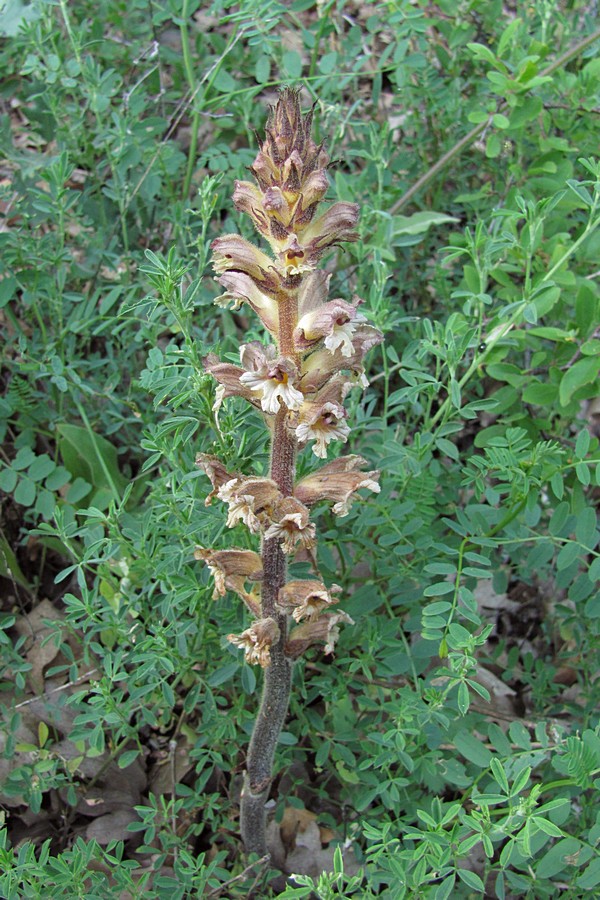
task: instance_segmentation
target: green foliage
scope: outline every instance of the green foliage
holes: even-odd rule
[[[5,162],[0,194],[6,226],[0,234],[0,326],[2,330],[0,608],[0,787],[4,828],[0,832],[0,895],[8,897],[247,897],[260,871],[240,860],[231,819],[255,702],[257,675],[234,656],[220,635],[244,628],[244,613],[230,596],[215,602],[193,546],[247,546],[242,528],[226,533],[194,463],[196,451],[214,451],[241,472],[266,466],[264,432],[256,416],[230,401],[215,419],[213,387],[202,372],[201,356],[216,343],[233,360],[240,338],[262,338],[239,314],[214,308],[208,248],[215,235],[245,228],[227,198],[251,160],[274,88],[301,83],[316,105],[317,134],[331,148],[336,195],[361,205],[361,240],[327,262],[336,296],[362,296],[366,316],[386,333],[385,350],[372,353],[369,390],[357,404],[348,448],[382,470],[382,491],[340,522],[321,510],[321,571],[344,589],[342,605],[357,623],[340,636],[335,667],[316,655],[296,671],[292,715],[279,750],[282,773],[276,819],[291,805],[314,809],[340,842],[322,876],[299,874],[276,894],[270,873],[259,889],[264,897],[589,897],[600,886],[599,577],[597,404],[600,362],[600,170],[598,162],[598,43],[589,42],[561,64],[560,56],[591,34],[589,4],[534,1],[507,13],[501,2],[395,1],[361,7],[343,2],[148,3],[110,0],[46,3],[6,4],[0,46],[3,104],[0,145]],[[88,838],[85,805],[105,775],[173,764],[172,787],[145,784],[121,840]],[[27,623],[48,596],[58,618],[36,624],[37,644]],[[185,744],[186,776],[176,772],[170,743]]]

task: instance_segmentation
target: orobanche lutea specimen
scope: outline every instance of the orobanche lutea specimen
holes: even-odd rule
[[[324,253],[343,242],[357,240],[358,205],[341,201],[317,213],[329,185],[326,170],[330,157],[311,137],[312,110],[302,115],[298,92],[284,88],[268,119],[265,139],[250,170],[258,184],[236,181],[233,199],[236,208],[249,216],[272,250],[270,256],[237,234],[222,235],[212,243],[214,269],[225,292],[216,302],[237,309],[246,302],[258,316],[273,340],[268,345],[255,341],[240,346],[240,367],[209,355],[204,368],[218,381],[215,409],[229,396],[240,396],[260,411],[270,434],[270,477],[250,476],[228,471],[217,457],[200,453],[196,461],[213,483],[207,503],[216,497],[228,505],[227,526],[241,522],[262,541],[261,554],[244,549],[197,549],[196,556],[207,564],[215,578],[214,598],[231,591],[238,594],[252,615],[252,623],[240,634],[228,634],[228,640],[244,650],[246,661],[264,667],[263,695],[250,744],[241,803],[241,835],[247,851],[265,854],[265,807],[271,781],[275,747],[288,708],[292,665],[312,644],[323,644],[325,653],[333,653],[341,623],[354,624],[347,614],[337,609],[341,588],[323,583],[316,562],[317,535],[309,511],[318,501],[330,501],[334,514],[345,516],[358,489],[379,492],[378,471],[360,471],[366,462],[358,455],[345,455],[326,463],[298,481],[294,469],[299,448],[310,448],[318,459],[326,459],[332,442],[346,442],[350,432],[343,400],[355,386],[366,386],[363,363],[366,352],[383,339],[380,332],[368,324],[359,310],[360,300],[327,299],[330,276],[317,266]],[[287,560],[301,550],[311,562],[315,576],[308,580],[287,580]]]

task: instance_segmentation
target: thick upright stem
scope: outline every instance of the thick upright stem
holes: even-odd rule
[[[276,602],[280,588],[286,583],[287,563],[278,538],[264,541],[262,550],[263,570],[262,601],[262,616],[274,618],[280,629],[279,642],[270,646],[271,663],[265,670],[262,698],[248,752],[247,766],[241,800],[240,821],[241,836],[247,852],[266,853],[266,803],[270,788],[275,750],[288,708],[291,684],[291,664],[284,654],[287,632],[286,615],[277,612]],[[296,438],[286,425],[287,410],[283,407],[276,416],[273,430],[271,453],[271,476],[277,483],[284,496],[292,495],[295,474]]]

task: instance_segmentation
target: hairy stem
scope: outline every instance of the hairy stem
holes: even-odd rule
[[[247,852],[266,854],[266,804],[270,788],[275,750],[288,708],[291,684],[291,664],[284,654],[287,635],[287,619],[276,608],[277,597],[286,580],[287,564],[279,539],[264,540],[262,552],[263,567],[262,604],[262,616],[274,618],[280,630],[279,641],[271,646],[271,663],[265,670],[262,698],[248,752],[247,766],[241,800],[240,819],[241,836]],[[275,417],[271,450],[271,475],[285,496],[292,494],[295,474],[296,438],[286,425],[287,410],[283,407]]]

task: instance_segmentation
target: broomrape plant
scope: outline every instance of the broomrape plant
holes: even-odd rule
[[[214,576],[216,599],[228,590],[238,593],[254,620],[242,634],[228,634],[228,640],[244,650],[246,661],[264,668],[263,695],[250,744],[241,802],[241,836],[247,852],[266,852],[265,820],[275,749],[289,703],[292,664],[313,644],[323,644],[325,654],[333,653],[341,623],[354,624],[347,614],[336,609],[341,587],[323,584],[316,559],[317,533],[309,509],[322,499],[332,503],[334,515],[345,516],[356,492],[362,488],[379,493],[379,471],[362,472],[365,460],[353,454],[331,460],[304,478],[296,480],[296,457],[300,448],[310,447],[317,458],[326,460],[332,441],[346,442],[350,432],[343,400],[355,386],[367,386],[362,362],[368,350],[382,341],[382,334],[368,323],[359,310],[360,300],[328,299],[330,276],[317,266],[325,252],[345,241],[355,241],[358,205],[339,201],[319,214],[318,209],[328,189],[328,153],[311,138],[312,111],[302,114],[298,92],[285,88],[271,110],[266,127],[266,137],[250,170],[258,184],[238,180],[232,199],[237,209],[250,216],[258,232],[268,241],[271,256],[236,234],[227,234],[213,241],[213,267],[225,292],[216,302],[220,306],[249,304],[274,340],[266,346],[255,340],[240,347],[240,367],[208,355],[203,365],[218,383],[215,412],[226,397],[240,396],[261,411],[270,434],[270,477],[251,477],[228,471],[216,456],[200,453],[196,461],[213,483],[207,504],[216,497],[228,505],[227,526],[243,522],[252,534],[261,535],[262,550],[196,548],[196,557],[206,563]],[[287,580],[287,560],[303,550],[312,565],[314,577],[308,580]]]

